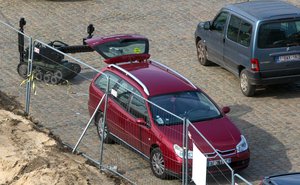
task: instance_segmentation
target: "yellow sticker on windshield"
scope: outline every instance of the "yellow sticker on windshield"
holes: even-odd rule
[[[139,48],[134,48],[133,51],[136,55],[137,54],[141,53],[141,49]]]

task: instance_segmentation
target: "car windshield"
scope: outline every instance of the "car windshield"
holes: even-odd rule
[[[222,116],[220,112],[217,108],[209,99],[206,95],[200,92],[196,91],[190,91],[186,92],[182,92],[157,96],[150,98],[152,102],[166,110],[174,114],[174,115],[169,114],[162,110],[158,107],[154,105],[151,105],[151,111],[154,121],[159,125],[168,125],[181,124],[182,120],[174,116],[175,115],[182,118],[187,118],[192,122],[196,122],[201,121],[218,118]]]
[[[146,39],[120,39],[116,41],[107,42],[94,47],[94,49],[98,52],[105,58],[112,58],[125,55],[138,54],[144,54],[148,52],[148,44]]]
[[[283,20],[281,21],[266,23],[261,25],[259,31],[258,44],[258,48],[277,48],[282,47],[299,46],[300,44],[300,20]]]

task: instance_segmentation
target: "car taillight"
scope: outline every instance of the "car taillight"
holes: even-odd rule
[[[255,71],[259,71],[259,63],[258,59],[254,59],[256,58],[252,59],[251,60],[251,70]]]

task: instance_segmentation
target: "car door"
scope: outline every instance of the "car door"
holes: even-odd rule
[[[99,75],[95,80],[93,84],[90,88],[89,103],[89,108],[92,112],[89,113],[92,114],[95,108],[97,107],[98,103],[104,94],[106,90],[107,86],[107,79],[109,76],[110,80],[108,92],[112,92],[116,91],[111,88],[116,88],[116,84],[120,82],[121,78],[118,76],[108,71],[104,71],[103,74]],[[112,94],[109,94],[108,105],[106,113],[106,123],[109,131],[114,135],[118,137],[121,137],[122,132],[119,124],[122,120],[121,112],[123,112],[118,104],[113,100],[114,98]],[[103,102],[100,108],[103,112],[104,109],[104,104]]]
[[[131,92],[130,90],[132,87],[128,82],[123,79],[120,78],[111,88],[109,98],[110,96],[110,99],[107,111],[107,121],[112,124],[108,128],[112,134],[113,134],[119,139],[127,143],[131,139],[131,135],[128,134],[128,130],[126,126],[127,126],[129,119],[130,115],[128,112],[128,107],[131,96]]]
[[[149,126],[148,128],[149,122],[148,111],[146,106],[145,101],[142,97],[140,92],[136,89],[134,87],[133,92],[129,106],[129,111],[130,115],[128,118],[128,122],[126,126],[126,131],[127,131],[130,138],[130,142],[129,140],[130,145],[134,147],[138,150],[142,152],[143,152],[142,149],[144,144],[148,143],[147,137],[146,136],[142,134],[142,130],[147,129],[145,130],[149,130]],[[137,121],[139,118],[140,122]]]
[[[209,36],[206,40],[206,43],[208,55],[208,59],[220,65],[223,65],[223,60],[224,40],[224,32],[226,25],[228,17],[228,12],[223,11],[219,13],[213,21],[211,26]]]
[[[229,21],[224,44],[224,67],[233,73],[237,76],[239,75],[239,67],[237,66],[248,66],[250,62],[251,56],[251,48],[250,48],[252,36],[252,31],[253,27],[252,27],[251,23],[240,18],[234,15],[231,15]]]

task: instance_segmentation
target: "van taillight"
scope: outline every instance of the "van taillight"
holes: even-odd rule
[[[259,71],[259,63],[258,59],[251,59],[251,70],[255,71]]]

